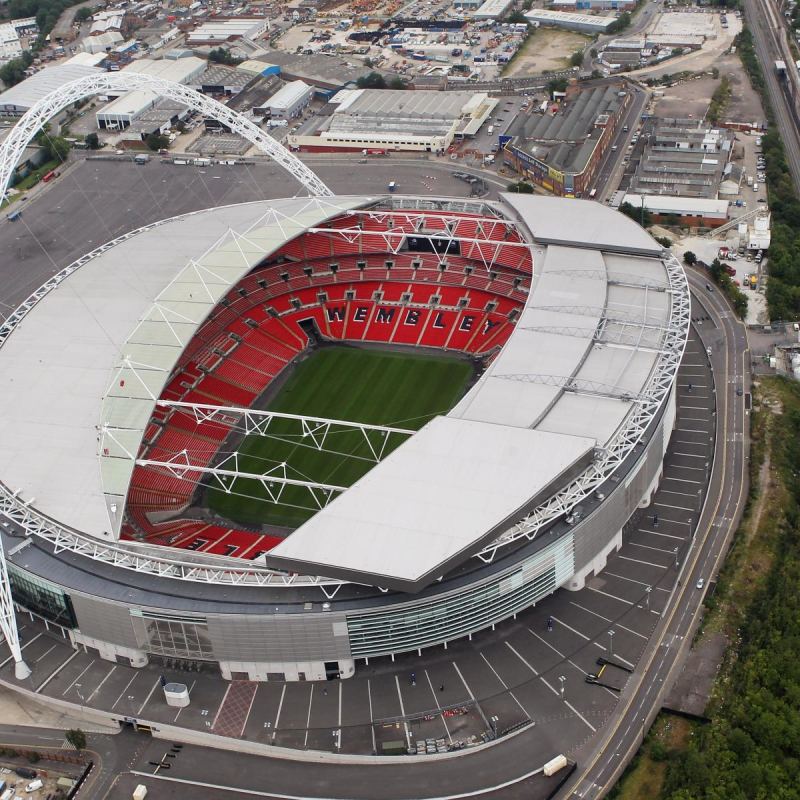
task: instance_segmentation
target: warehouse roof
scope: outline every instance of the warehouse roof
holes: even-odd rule
[[[269,99],[265,105],[270,108],[282,109],[286,109],[290,108],[302,98],[312,88],[307,84],[299,79],[286,84],[280,89]]]
[[[27,110],[48,94],[60,88],[67,83],[77,79],[103,72],[99,68],[75,63],[66,63],[61,65],[46,67],[18,84],[8,89],[0,95],[0,109],[6,108],[20,110]]]

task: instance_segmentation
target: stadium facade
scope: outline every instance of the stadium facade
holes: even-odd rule
[[[0,329],[1,537],[16,605],[60,627],[75,645],[138,667],[161,657],[217,663],[224,678],[311,680],[352,676],[360,660],[443,646],[508,619],[561,587],[576,590],[602,570],[633,511],[650,503],[675,419],[675,382],[690,323],[688,286],[680,263],[628,218],[594,202],[505,194],[496,202],[388,196],[270,200],[199,212],[153,224],[97,249],[49,280]],[[333,341],[438,353],[459,352],[479,366],[480,376],[454,408],[422,427],[350,488],[314,482],[274,468],[249,477],[275,499],[287,485],[307,492],[321,510],[289,535],[209,517],[197,510],[198,486],[228,487],[237,477],[234,442],[242,435],[266,435],[274,418],[262,403],[272,384],[313,345]],[[304,440],[318,444],[338,421],[297,418]],[[382,431],[355,424],[367,439]]]

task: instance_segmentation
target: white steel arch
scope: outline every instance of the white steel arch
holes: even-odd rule
[[[122,71],[88,76],[69,82],[42,98],[24,114],[0,147],[0,198],[5,198],[13,172],[26,147],[46,122],[63,109],[81,100],[103,93],[138,90],[148,90],[186,105],[199,112],[222,123],[255,145],[299,181],[312,196],[332,196],[333,192],[320,180],[318,176],[294,155],[251,121],[235,111],[189,87],[149,75]]]

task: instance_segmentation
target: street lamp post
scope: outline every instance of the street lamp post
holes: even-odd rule
[[[647,609],[649,612],[650,608],[650,595],[652,591],[652,587],[648,586],[647,586],[645,590],[646,594],[646,601]]]
[[[613,655],[613,637],[615,633],[615,631],[613,630],[609,630],[608,635],[609,633],[609,655]]]
[[[675,562],[675,566],[677,569],[679,565],[678,556],[678,547],[676,546],[673,551],[674,552]]]
[[[566,679],[564,675],[559,676],[561,697],[562,701],[566,701],[565,692],[565,686],[564,684]]]

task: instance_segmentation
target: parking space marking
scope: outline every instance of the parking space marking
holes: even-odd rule
[[[647,641],[648,637],[633,630],[619,623],[619,621],[606,617],[596,612],[582,606],[574,601],[570,601],[570,604],[607,622],[612,623],[617,627]]]
[[[632,578],[609,572],[608,570],[604,570],[604,574],[623,580],[635,583],[645,587],[650,586],[656,591],[661,591],[667,593],[671,592],[671,589],[655,586],[657,587],[652,587],[649,583],[633,579]],[[632,603],[631,605],[636,605]]]
[[[133,682],[141,673],[136,672],[133,676],[123,689],[120,694],[111,707],[112,712],[117,704],[122,698],[125,694]]]
[[[274,723],[273,728],[272,738],[274,742],[276,735],[277,731],[283,703],[286,690],[286,683],[284,683],[282,689]],[[370,705],[370,712],[371,710],[371,703]]]
[[[314,693],[315,685],[316,684],[312,683],[309,698],[307,714],[307,720],[304,738],[304,747],[307,747],[311,713]]]
[[[704,455],[699,455],[680,452],[677,452],[673,455],[684,457],[703,459],[707,460],[708,457]],[[691,442],[690,442],[687,444],[696,444]]]
[[[31,644],[39,638],[43,634],[40,632],[29,641],[21,645],[20,650],[24,650],[27,646]],[[10,655],[4,660],[0,664],[0,668],[1,668],[11,661],[14,657]]]
[[[428,673],[427,668],[424,673],[428,682],[434,701],[435,705],[440,712],[440,716],[449,740],[452,744],[452,737],[444,715],[441,713],[442,709],[432,683],[429,673]]]
[[[635,546],[645,549],[649,549],[655,551],[667,554],[672,555],[674,551],[661,548],[654,547],[641,544],[630,539],[627,543],[628,545]]]
[[[401,715],[403,718],[403,722],[406,734],[406,738],[410,747],[412,741],[412,737],[408,723],[405,718],[406,714],[405,713],[403,700],[400,688],[399,679],[398,675],[395,674],[396,687],[400,705]]]
[[[551,618],[567,629],[578,635],[587,641],[591,641],[590,637],[575,629],[570,626],[557,617],[553,616]],[[531,634],[533,632],[529,627],[528,630],[531,630]],[[537,634],[537,638],[540,638]]]
[[[663,508],[668,508],[685,511],[690,511],[696,514],[696,510],[692,508],[658,502],[654,502],[653,505]]]
[[[616,600],[630,606],[636,605],[632,602],[615,596],[611,594],[595,588],[588,586],[585,587],[593,592],[606,596],[612,599]],[[607,574],[612,574],[605,571],[603,571]]]
[[[371,739],[372,738],[373,753],[377,755],[377,749],[374,726],[374,719],[371,695],[371,689],[370,680],[367,678],[367,687],[369,711]]]
[[[80,679],[84,673],[88,671],[90,667],[94,665],[94,660],[92,660],[73,681],[62,693],[62,697],[66,695]]]
[[[482,652],[477,653],[483,660],[495,676],[505,688],[509,695],[526,715],[529,716],[527,710],[525,709],[506,683],[494,668]]]
[[[137,712],[137,716],[141,714],[148,701],[149,701],[152,695],[160,684],[160,678],[155,681],[153,686],[142,704]]]
[[[698,492],[688,493],[684,492],[680,492],[673,490],[664,489],[660,489],[660,493],[665,494],[675,495],[683,497],[688,497],[695,498],[698,496]]]
[[[79,651],[75,650],[69,655],[67,659],[54,670],[35,690],[36,693],[41,692],[52,679],[69,663],[76,657],[79,655]]]
[[[565,699],[564,700],[565,705],[583,722],[590,728],[593,733],[595,733],[596,729],[570,702]],[[561,696],[559,692],[543,677],[541,677],[542,682],[549,688],[559,697]]]
[[[184,707],[180,707],[175,715],[174,722],[178,722],[177,721]],[[191,692],[192,692],[196,684],[196,680],[194,680],[188,690],[188,693],[191,697]]]
[[[539,674],[535,668],[513,647],[510,642],[506,641],[505,643],[507,646],[532,673],[537,677],[539,677]]]
[[[37,663],[47,656],[51,652],[58,646],[58,643],[54,643],[52,646],[41,655],[38,658],[34,659],[33,663]]]
[[[109,671],[97,686],[87,699],[86,704],[90,703],[93,698],[102,687],[103,685],[113,672],[117,669],[117,665],[115,663]]]
[[[643,533],[651,534],[668,538],[676,540],[681,542],[685,541],[685,537],[678,536],[659,532],[652,530],[639,528],[637,531]]]
[[[660,565],[655,563],[629,557],[620,555],[617,555],[619,559],[641,564],[649,566],[660,569],[667,569],[666,565]]]
[[[682,478],[671,476],[666,476],[662,479],[665,481],[674,481],[684,483],[688,483],[698,485],[703,485],[703,481],[694,480],[690,479]]]

